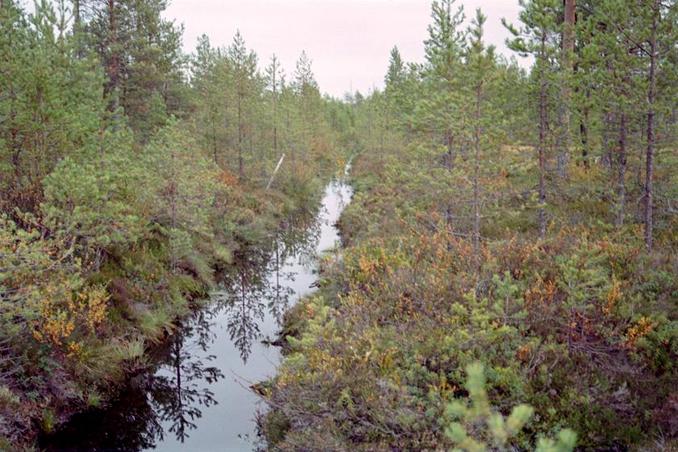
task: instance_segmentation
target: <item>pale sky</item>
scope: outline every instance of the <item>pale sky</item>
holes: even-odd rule
[[[164,16],[185,24],[184,47],[187,52],[192,52],[200,35],[207,34],[214,46],[230,45],[236,30],[240,30],[248,47],[256,51],[261,66],[267,65],[273,52],[279,57],[287,74],[291,74],[301,50],[305,50],[313,62],[313,69],[322,92],[339,97],[352,89],[367,93],[373,87],[381,88],[387,68],[390,49],[397,44],[405,61],[421,62],[423,58],[423,42],[427,36],[427,26],[430,21],[430,0],[172,0]],[[485,30],[486,41],[496,45],[500,52],[508,56],[512,55],[503,42],[509,35],[501,23],[501,17],[516,24],[519,10],[518,0],[457,0],[457,4],[463,4],[467,20],[475,15],[475,9],[479,6],[488,17]],[[518,57],[521,64],[528,65]]]

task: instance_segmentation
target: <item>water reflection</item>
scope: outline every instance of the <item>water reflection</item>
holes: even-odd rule
[[[149,393],[158,419],[167,426],[167,431],[174,434],[179,441],[183,443],[189,436],[188,431],[195,429],[197,425],[194,421],[202,416],[202,409],[213,405],[217,403],[210,385],[220,379],[224,378],[222,371],[209,363],[215,359],[216,355],[207,355],[200,359],[200,353],[195,353],[197,347],[204,353],[216,336],[211,332],[211,323],[208,318],[211,314],[199,313],[189,328],[181,334],[176,335],[176,339],[172,340],[170,358],[165,366],[152,377],[152,387]],[[191,344],[187,346],[185,342],[186,336],[191,338]]]
[[[44,450],[133,451],[158,448],[164,451],[251,450],[256,428],[254,417],[259,399],[248,387],[252,384],[272,376],[279,359],[279,349],[266,345],[279,330],[284,312],[292,303],[312,290],[311,286],[316,281],[315,266],[317,253],[334,245],[339,237],[333,225],[352,194],[349,186],[334,182],[327,187],[319,215],[300,215],[284,224],[268,245],[245,249],[235,255],[233,269],[221,277],[220,290],[215,293],[209,309],[197,312],[181,326],[170,341],[154,352],[152,360],[156,365],[151,371],[133,378],[120,393],[120,399],[105,410],[96,410],[76,416],[63,430],[42,440],[41,446]]]
[[[103,410],[93,410],[77,415],[60,432],[42,439],[41,447],[48,451],[134,451],[155,448],[158,441],[163,441],[165,433],[173,433],[181,443],[189,437],[189,431],[196,428],[195,420],[201,417],[203,407],[208,407],[217,403],[209,385],[225,377],[220,369],[209,364],[216,356],[204,354],[216,337],[211,330],[213,314],[208,312],[196,312],[163,347],[153,351],[153,357],[157,364],[157,372],[142,374],[131,379],[111,408]]]
[[[263,335],[260,327],[266,315],[271,316],[280,326],[284,312],[289,308],[291,298],[296,294],[292,284],[295,280],[298,272],[284,264],[292,257],[298,260],[303,266],[309,266],[314,262],[316,245],[319,237],[321,222],[316,218],[308,216],[307,223],[301,222],[286,225],[277,234],[270,250],[248,251],[236,254],[236,264],[232,272],[223,276],[222,289],[213,296],[219,308],[224,310],[230,339],[240,352],[241,359],[246,363],[255,342],[272,339]]]

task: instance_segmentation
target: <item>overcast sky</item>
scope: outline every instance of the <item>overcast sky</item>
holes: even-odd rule
[[[427,26],[430,21],[430,0],[172,0],[165,16],[185,25],[184,43],[186,52],[193,51],[198,36],[206,33],[214,46],[229,45],[236,31],[240,30],[249,48],[254,49],[259,56],[260,66],[266,65],[274,52],[281,60],[287,74],[291,74],[299,54],[304,49],[312,60],[314,73],[322,91],[335,96],[341,96],[352,89],[367,92],[373,87],[381,87],[388,63],[390,49],[397,44],[405,61],[423,61],[423,42],[427,36]],[[502,16],[515,24],[519,9],[518,0],[457,0],[457,4],[463,4],[468,19],[479,6],[488,17],[486,28],[486,41],[496,45],[502,53],[511,54],[504,45],[507,32],[501,24]]]

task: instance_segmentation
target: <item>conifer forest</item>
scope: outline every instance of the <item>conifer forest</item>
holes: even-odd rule
[[[0,0],[0,451],[541,451],[678,451],[678,2],[674,0],[482,0],[482,9],[469,8],[466,0],[420,0],[429,19],[419,59],[411,62],[399,46],[371,58],[385,63],[373,88],[328,95],[313,64],[334,55],[314,55],[299,47],[295,66],[259,56],[239,30],[226,44],[206,34],[189,43],[181,19],[168,16],[169,0]],[[500,5],[515,4],[516,17],[490,21],[485,13]],[[379,0],[335,1],[345,9],[374,1],[397,10],[403,3]],[[509,36],[499,43],[489,38],[488,26]],[[203,9],[221,3],[195,0]]]

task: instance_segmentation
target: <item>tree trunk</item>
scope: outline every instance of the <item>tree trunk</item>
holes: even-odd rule
[[[451,130],[445,130],[445,142],[447,150],[445,156],[445,166],[448,173],[448,177],[451,177],[451,174],[453,166],[453,139]],[[448,227],[452,227],[452,214],[451,201],[447,198],[447,203],[445,215],[446,223]]]
[[[74,21],[73,25],[74,31],[75,33],[79,32],[81,24],[81,1],[79,0],[73,0],[73,21]]]
[[[607,167],[612,171],[613,163],[613,155],[611,141],[611,136],[614,120],[614,114],[610,111],[604,113],[603,118],[603,129],[602,133],[603,149],[603,155],[601,161],[602,164]]]
[[[217,144],[216,123],[214,116],[212,116],[211,124],[212,132],[212,136],[213,156],[214,162],[218,167],[218,159]]]
[[[651,250],[653,245],[653,189],[655,138],[655,116],[656,82],[657,46],[657,35],[659,6],[656,0],[653,6],[653,14],[650,38],[650,62],[649,75],[648,98],[647,129],[646,165],[645,192],[645,242],[647,250]]]
[[[111,53],[107,55],[106,68],[106,74],[108,78],[104,92],[108,99],[109,103],[108,107],[110,112],[115,112],[119,107],[120,84],[121,58],[118,48],[118,27],[116,13],[116,0],[107,0],[106,4],[108,16],[108,24],[107,47]]]
[[[482,80],[476,87],[476,94],[474,138],[474,163],[473,186],[473,208],[474,212],[473,223],[473,244],[476,268],[480,269],[480,198],[479,182],[480,170],[480,155],[481,123],[480,125],[481,114]]]
[[[625,216],[625,203],[626,199],[625,178],[627,164],[626,149],[626,138],[627,132],[626,115],[622,112],[620,115],[619,132],[617,152],[617,196],[618,200],[617,213],[615,224],[618,228],[623,225]]]
[[[539,229],[540,238],[544,238],[546,234],[546,217],[545,206],[546,200],[545,177],[545,158],[546,138],[547,116],[547,87],[545,77],[544,68],[546,36],[544,32],[541,37],[541,48],[539,58],[541,59],[540,80],[539,111],[539,136],[538,155],[539,177],[539,209],[538,213]]]
[[[589,160],[588,143],[588,130],[585,121],[582,120],[580,123],[580,132],[582,148],[582,155],[583,163],[584,167],[588,169],[590,166]],[[586,115],[589,112],[585,112]]]
[[[243,130],[242,115],[242,95],[239,91],[238,96],[237,110],[238,122],[238,165],[239,179],[242,180],[244,176],[243,151],[242,153]]]
[[[276,79],[277,67],[274,63],[272,77],[273,93],[272,105],[273,109],[273,147],[274,155],[278,155],[278,149],[277,126],[277,81]]]
[[[567,168],[569,157],[569,150],[571,142],[570,125],[571,90],[570,87],[573,65],[572,56],[574,52],[575,40],[574,34],[575,20],[576,0],[564,0],[564,20],[562,37],[561,61],[564,78],[561,83],[561,96],[559,110],[559,131],[557,165],[557,170],[560,177],[564,178],[567,174]]]
[[[73,34],[75,39],[76,51],[76,58],[81,59],[85,57],[85,51],[82,36],[82,0],[73,0]]]
[[[587,88],[586,92],[587,104],[582,110],[582,116],[580,120],[580,139],[582,147],[582,156],[583,164],[586,169],[590,168],[589,155],[589,142],[588,129],[590,110],[588,104],[588,100],[591,94]]]
[[[168,193],[170,205],[170,217],[172,234],[174,235],[177,229],[177,216],[178,190],[176,170],[176,155],[174,150],[172,150],[170,158],[171,172],[171,181],[169,181]],[[170,265],[172,274],[176,274],[178,260],[176,246],[176,240],[173,235],[170,239],[170,251],[171,255],[170,258],[171,262]]]

